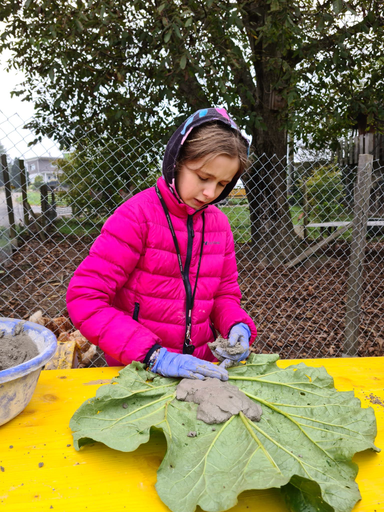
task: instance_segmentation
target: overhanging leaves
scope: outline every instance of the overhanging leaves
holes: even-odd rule
[[[10,67],[23,70],[26,80],[17,88],[22,97],[35,103],[36,116],[29,126],[40,136],[53,136],[69,147],[86,133],[116,135],[160,138],[181,121],[174,116],[176,110],[183,120],[194,110],[212,105],[226,105],[239,125],[252,135],[258,153],[285,154],[285,130],[295,131],[295,138],[317,147],[334,143],[356,124],[357,115],[371,115],[368,125],[382,132],[383,116],[383,67],[379,59],[383,52],[383,31],[382,0],[351,2],[336,0],[326,2],[267,0],[256,2],[176,2],[168,0],[161,3],[141,0],[107,2],[103,0],[73,2],[37,0],[22,2],[3,0],[0,12],[3,29],[0,38],[0,50],[11,49]],[[279,104],[277,112],[269,109],[271,90],[287,100],[294,90],[297,100]]]
[[[208,512],[226,510],[237,504],[237,497],[243,490],[282,487],[288,503],[292,511],[348,512],[360,498],[356,482],[357,466],[350,461],[354,453],[370,448],[375,450],[376,423],[373,410],[361,408],[359,400],[350,392],[337,392],[333,386],[333,381],[324,368],[312,368],[302,364],[280,370],[275,363],[279,356],[263,355],[252,355],[246,365],[230,369],[230,382],[238,386],[246,395],[260,403],[264,411],[260,423],[253,422],[240,413],[224,423],[212,426],[196,420],[196,404],[177,401],[175,397],[176,379],[167,379],[145,371],[142,364],[134,363],[122,370],[112,384],[101,387],[94,398],[84,403],[74,415],[70,425],[73,430],[76,450],[89,442],[100,441],[115,449],[131,451],[149,440],[151,426],[162,429],[167,439],[168,451],[158,471],[157,491],[162,500],[174,512],[193,512],[197,505]],[[196,437],[188,437],[189,432],[196,432]]]

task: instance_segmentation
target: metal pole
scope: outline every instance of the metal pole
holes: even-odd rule
[[[357,176],[354,199],[354,214],[352,238],[350,258],[349,273],[347,284],[347,292],[345,326],[345,335],[343,356],[350,357],[358,356],[358,343],[362,289],[362,279],[368,217],[370,194],[372,175],[373,155],[367,154],[360,154],[358,162]]]

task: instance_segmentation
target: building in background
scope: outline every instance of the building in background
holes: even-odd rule
[[[30,182],[33,183],[37,176],[41,176],[44,183],[50,183],[48,182],[58,181],[58,177],[62,172],[56,165],[57,157],[35,157],[31,158],[25,159],[25,167],[29,177]]]

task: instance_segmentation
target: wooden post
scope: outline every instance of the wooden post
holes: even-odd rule
[[[33,211],[28,201],[27,194],[27,182],[25,169],[24,160],[19,160],[20,175],[20,179],[22,191],[23,206],[24,218],[24,224],[29,227],[35,223],[39,236],[42,242],[43,242],[47,239],[43,230],[43,226],[41,226],[36,215]]]
[[[287,194],[290,195],[292,191],[294,184],[294,148],[293,139],[289,132],[288,131],[287,138],[288,155],[287,162]]]
[[[367,154],[360,154],[358,162],[357,177],[354,198],[354,215],[350,258],[349,273],[347,284],[346,315],[345,318],[345,335],[343,356],[350,357],[358,356],[358,342],[360,318],[360,312],[362,289],[362,279],[367,227],[369,205],[373,162],[373,155]]]
[[[306,241],[308,236],[308,231],[307,226],[309,222],[309,214],[308,216],[309,209],[308,194],[307,181],[308,180],[304,179],[303,184],[303,214],[304,212],[303,219],[303,240]]]
[[[9,223],[9,237],[12,245],[14,245],[14,241],[16,238],[16,234],[14,212],[12,199],[11,184],[8,169],[8,165],[6,155],[2,153],[1,158],[1,165],[3,174],[3,178],[5,191]]]
[[[19,160],[20,177],[20,181],[22,193],[23,214],[24,218],[24,225],[27,226],[29,225],[29,213],[27,203],[27,184],[24,160]]]
[[[51,201],[51,209],[50,207],[52,214],[51,221],[55,227],[55,223],[57,216],[57,212],[55,194],[53,189],[51,192],[52,203]]]
[[[45,227],[49,224],[48,211],[49,206],[48,199],[48,189],[46,184],[44,184],[40,187],[41,205],[41,211],[42,215],[41,217],[43,226]]]

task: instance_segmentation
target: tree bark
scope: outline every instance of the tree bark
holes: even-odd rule
[[[256,155],[256,160],[243,179],[248,197],[251,225],[252,249],[258,264],[265,266],[271,265],[276,266],[294,257],[297,253],[301,240],[295,232],[290,214],[287,193],[286,173],[287,163],[285,155],[279,158],[276,154],[263,152],[260,157]]]
[[[256,158],[243,180],[248,197],[251,223],[252,249],[258,263],[264,266],[270,265],[275,266],[293,258],[298,252],[302,241],[295,232],[290,213],[287,194],[287,145],[286,132],[281,127],[278,113],[270,109],[268,94],[262,91],[263,100],[259,107],[268,130],[256,129],[253,135],[253,150]],[[273,82],[264,80],[262,89],[269,90],[273,87]]]
[[[258,27],[262,27],[269,5],[265,2],[250,2],[244,7],[247,14],[243,20],[246,28],[254,59],[253,64],[256,77],[256,87],[254,101],[254,110],[257,116],[263,119],[264,127],[256,127],[253,132],[253,150],[256,157],[249,171],[243,179],[249,203],[252,241],[251,245],[257,262],[264,266],[270,265],[275,266],[293,258],[297,254],[301,240],[295,232],[290,213],[287,194],[287,140],[286,131],[282,129],[283,121],[282,111],[286,110],[284,102],[279,96],[278,84],[280,70],[273,67],[270,63],[279,58],[278,42],[265,44],[262,37],[254,37]]]

